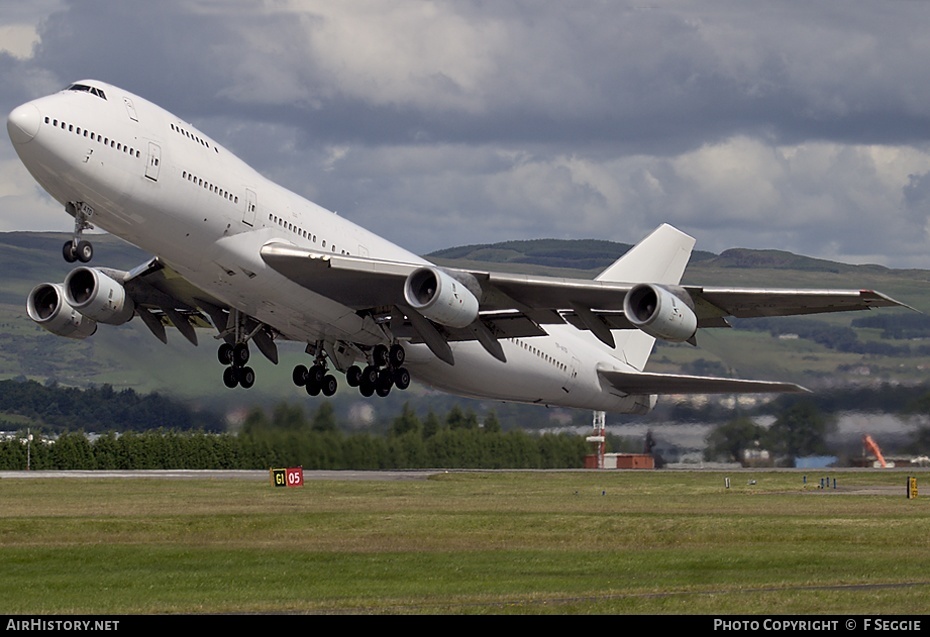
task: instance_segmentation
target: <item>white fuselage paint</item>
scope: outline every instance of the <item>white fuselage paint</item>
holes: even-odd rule
[[[278,330],[284,338],[300,342],[345,341],[371,346],[384,340],[384,333],[370,318],[360,317],[355,311],[298,285],[264,264],[259,249],[270,240],[282,240],[323,253],[352,255],[417,264],[430,262],[270,181],[193,126],[143,98],[98,81],[84,82],[105,92],[106,100],[93,93],[67,90],[25,104],[11,112],[8,127],[16,151],[34,179],[62,205],[80,200],[94,209],[91,223],[157,256],[204,292]],[[407,367],[414,379],[453,393],[480,398],[620,412],[644,412],[656,401],[653,396],[625,396],[600,381],[596,369],[631,369],[591,335],[568,325],[546,326],[549,336],[501,340],[507,363],[500,363],[476,342],[452,342],[455,366],[440,361],[424,345],[407,343]]]

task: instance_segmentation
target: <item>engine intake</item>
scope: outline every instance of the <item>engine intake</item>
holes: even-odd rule
[[[64,293],[62,284],[43,283],[36,286],[30,293],[27,299],[27,311],[30,318],[43,328],[57,335],[77,339],[83,339],[94,334],[97,328],[97,322],[83,315],[70,305],[64,297]]]
[[[454,328],[465,328],[477,318],[479,309],[479,300],[465,284],[437,268],[423,267],[412,272],[407,278],[404,288],[404,293],[407,304],[427,318],[437,323]]]
[[[638,284],[627,293],[623,305],[626,318],[635,326],[650,335],[667,341],[678,342],[688,341],[695,335],[697,328],[697,320],[691,299],[686,291],[677,287],[673,288],[655,284]]]
[[[133,300],[127,295],[123,285],[98,269],[86,267],[77,267],[67,276],[64,283],[66,301],[82,314],[98,322],[113,325],[120,325],[129,321],[134,316],[135,306]]]

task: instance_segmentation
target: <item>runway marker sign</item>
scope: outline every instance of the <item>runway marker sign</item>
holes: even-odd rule
[[[278,487],[298,487],[304,484],[302,467],[290,468],[271,469],[270,472],[273,486]]]

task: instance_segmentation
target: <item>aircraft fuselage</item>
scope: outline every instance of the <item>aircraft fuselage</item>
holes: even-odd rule
[[[98,81],[84,81],[56,94],[21,105],[10,114],[8,128],[18,155],[37,182],[63,206],[83,204],[89,222],[155,255],[197,287],[223,303],[273,328],[284,339],[307,343],[343,341],[368,346],[385,342],[385,331],[372,318],[303,287],[269,267],[260,257],[260,248],[272,239],[326,254],[358,256],[426,265],[430,262],[272,182],[195,127],[145,99]],[[651,396],[629,396],[603,385],[596,372],[598,367],[630,368],[589,335],[570,326],[554,326],[548,336],[500,340],[507,362],[500,362],[474,341],[451,343],[456,365],[441,361],[424,345],[407,343],[407,365],[415,379],[454,393],[484,398],[625,412],[646,412],[656,400]]]

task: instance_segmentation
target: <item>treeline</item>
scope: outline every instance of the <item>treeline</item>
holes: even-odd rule
[[[50,431],[72,431],[92,428],[96,431],[141,431],[160,428],[220,432],[225,430],[225,424],[221,416],[215,413],[194,411],[182,403],[157,393],[140,394],[131,389],[116,390],[110,385],[81,389],[73,387],[62,387],[51,381],[44,385],[32,380],[0,380],[0,412],[19,415],[42,424]]]
[[[375,470],[430,468],[581,468],[589,449],[582,436],[566,434],[533,435],[519,430],[503,432],[495,425],[493,412],[480,424],[474,413],[455,408],[442,420],[432,413],[422,422],[407,405],[393,423],[389,434],[382,436],[365,433],[344,434],[337,428],[331,405],[325,401],[310,419],[297,407],[279,405],[270,416],[259,410],[252,410],[239,434],[156,430],[140,433],[108,434],[91,439],[82,432],[65,433],[52,440],[35,440],[29,445],[19,436],[0,442],[0,470],[23,470],[28,464],[34,470],[241,469],[266,469],[274,467],[301,466],[305,469],[340,469]]]

